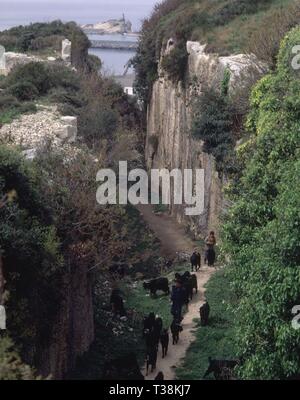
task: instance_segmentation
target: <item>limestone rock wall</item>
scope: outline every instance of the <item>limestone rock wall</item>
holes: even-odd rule
[[[94,318],[92,296],[92,284],[90,276],[86,270],[78,268],[71,269],[65,274],[62,287],[63,297],[60,311],[54,324],[51,339],[47,346],[42,348],[38,348],[36,353],[38,356],[36,360],[37,369],[40,374],[45,377],[50,376],[55,379],[62,379],[67,377],[69,372],[74,369],[77,357],[82,355],[89,350],[90,346],[94,340]]]
[[[177,168],[183,169],[188,168],[203,168],[205,172],[205,208],[202,215],[195,217],[186,217],[182,206],[172,204],[170,208],[171,212],[179,222],[186,224],[196,236],[206,234],[207,230],[218,230],[218,219],[222,209],[227,206],[224,201],[222,190],[224,183],[224,178],[220,179],[216,170],[215,162],[212,156],[202,152],[202,143],[193,139],[190,134],[191,118],[191,109],[193,98],[201,93],[205,87],[220,85],[226,69],[230,70],[230,82],[229,86],[232,93],[244,84],[243,77],[252,73],[263,73],[264,69],[254,58],[244,55],[225,57],[205,53],[205,46],[197,42],[187,42],[187,50],[189,55],[188,64],[188,69],[185,82],[173,83],[168,79],[164,71],[159,66],[159,79],[154,83],[150,102],[148,106],[147,119],[146,160],[148,168],[166,168],[170,170]],[[165,53],[169,52],[174,45],[174,41],[170,38]]]

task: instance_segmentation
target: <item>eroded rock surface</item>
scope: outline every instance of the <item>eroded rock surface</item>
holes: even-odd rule
[[[209,54],[204,51],[206,46],[196,42],[187,42],[188,60],[188,69],[185,82],[176,84],[170,81],[160,65],[159,70],[159,79],[154,83],[150,102],[148,108],[147,123],[146,159],[148,168],[165,168],[170,169],[201,168],[205,169],[205,208],[203,213],[196,217],[186,217],[184,212],[185,206],[181,206],[172,204],[170,208],[173,215],[175,215],[178,221],[187,224],[195,234],[204,233],[209,229],[218,230],[218,218],[222,210],[226,205],[223,198],[222,190],[225,178],[220,178],[217,172],[214,158],[202,150],[202,142],[194,140],[190,135],[192,103],[194,98],[206,88],[211,86],[220,87],[226,69],[230,70],[229,92],[233,93],[244,85],[246,77],[253,74],[259,76],[265,71],[265,67],[257,62],[254,56],[242,55],[237,55],[226,57],[220,57],[215,54]],[[170,39],[164,52],[169,53],[176,45],[173,39]]]

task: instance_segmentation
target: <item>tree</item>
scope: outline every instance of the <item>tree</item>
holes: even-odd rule
[[[239,372],[241,379],[283,379],[295,376],[300,373],[300,333],[292,327],[292,308],[300,303],[300,213],[300,125],[299,121],[300,109],[299,99],[300,77],[291,67],[292,49],[300,41],[300,29],[296,28],[288,33],[281,45],[276,71],[263,78],[253,90],[251,100],[251,109],[248,119],[247,126],[252,135],[248,143],[238,150],[245,166],[240,180],[232,189],[231,199],[234,205],[229,210],[223,230],[224,250],[230,255],[229,272],[235,293],[240,299],[239,305],[235,311],[237,324],[237,343],[242,362]]]

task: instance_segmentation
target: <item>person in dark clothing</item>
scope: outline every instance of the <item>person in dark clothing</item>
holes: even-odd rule
[[[216,255],[215,250],[214,248],[216,244],[216,239],[215,234],[212,230],[207,238],[206,236],[205,243],[206,247],[205,252],[205,262],[207,262],[208,266],[214,266],[215,262]]]
[[[187,294],[185,289],[182,284],[181,280],[177,279],[175,285],[172,289],[171,300],[172,301],[171,314],[173,315],[174,319],[180,323],[182,320],[182,307],[186,302]]]

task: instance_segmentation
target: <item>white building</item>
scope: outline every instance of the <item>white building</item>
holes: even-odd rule
[[[125,93],[130,96],[134,96],[134,89],[133,85],[134,83],[135,77],[134,73],[129,75],[115,76],[114,78],[118,84],[119,83],[123,88],[124,92]]]

